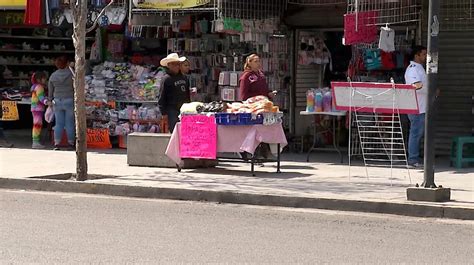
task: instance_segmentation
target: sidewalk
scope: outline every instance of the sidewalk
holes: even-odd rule
[[[251,195],[268,196],[281,196],[279,204],[287,205],[284,200],[303,198],[306,200],[317,199],[329,200],[333,205],[339,203],[341,210],[359,210],[345,205],[350,201],[356,202],[359,208],[365,203],[382,203],[373,206],[376,212],[387,212],[380,208],[391,204],[398,205],[399,210],[404,206],[423,206],[430,210],[440,209],[445,207],[467,210],[472,217],[474,210],[474,168],[467,168],[458,171],[446,164],[439,164],[436,176],[436,184],[451,188],[451,202],[439,203],[410,202],[406,200],[406,188],[422,182],[423,176],[421,171],[411,171],[411,184],[406,170],[394,169],[393,177],[390,181],[390,169],[368,168],[370,178],[366,177],[365,167],[357,160],[357,166],[351,167],[351,177],[349,177],[349,167],[345,164],[332,163],[338,160],[337,156],[329,153],[312,153],[310,164],[305,162],[305,155],[293,154],[283,154],[282,174],[276,174],[274,164],[267,164],[263,167],[256,167],[256,176],[252,177],[249,171],[250,165],[244,164],[222,163],[217,168],[184,170],[179,174],[176,169],[137,167],[127,166],[125,150],[114,150],[105,152],[96,150],[88,153],[89,172],[95,179],[81,183],[70,181],[61,181],[61,183],[90,184],[91,193],[101,193],[113,195],[104,191],[105,187],[113,187],[120,186],[122,193],[128,187],[133,191],[129,196],[146,197],[136,193],[141,191],[136,188],[159,189],[161,193],[168,191],[179,192],[171,196],[154,195],[150,197],[200,200],[241,203],[238,201],[230,201],[224,198],[238,194],[244,194],[246,199],[242,203],[256,201]],[[71,151],[33,150],[20,147],[11,149],[0,148],[0,188],[20,188],[25,182],[10,185],[6,180],[19,180],[38,181],[31,178],[43,176],[75,173],[75,153]],[[309,201],[294,201],[292,205],[303,208]],[[323,206],[317,207],[307,206],[311,208],[332,208]],[[214,195],[204,196],[205,191]],[[24,189],[36,189],[25,185]],[[44,187],[40,190],[55,190]],[[360,211],[372,211],[367,208]],[[186,193],[195,194],[196,198]],[[399,215],[404,213],[392,212]],[[418,215],[414,213],[406,215]]]

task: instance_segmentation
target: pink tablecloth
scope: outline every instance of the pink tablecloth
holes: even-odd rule
[[[226,126],[218,125],[217,128],[218,131],[217,136],[217,153],[234,152],[240,152],[244,151],[253,154],[258,145],[262,142],[272,144],[280,144],[281,149],[287,145],[287,141],[281,124],[277,124],[266,126],[262,125],[242,126]],[[167,156],[178,165],[182,165],[182,161],[180,157],[179,139],[180,123],[178,123],[172,135],[166,151]]]

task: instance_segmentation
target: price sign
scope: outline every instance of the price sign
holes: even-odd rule
[[[2,120],[5,121],[14,121],[19,120],[19,115],[17,106],[17,102],[13,101],[1,101],[2,111]]]
[[[180,137],[180,154],[181,158],[210,159],[216,159],[217,153],[217,125],[213,116],[197,115],[186,115],[181,118]]]
[[[111,108],[114,109],[116,108],[116,103],[113,101],[109,101],[105,103],[106,102],[96,101],[88,101],[84,103],[86,104],[84,105],[89,106],[93,106],[100,107],[106,105]]]
[[[109,131],[108,129],[89,129],[88,127],[87,132],[87,147],[90,148],[104,149],[108,149],[112,148],[112,143],[111,145]]]

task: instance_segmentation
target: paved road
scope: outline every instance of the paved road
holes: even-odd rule
[[[139,199],[107,197],[57,193],[41,193],[0,190],[0,264],[13,263],[55,263],[66,264],[91,263],[112,264],[135,263],[224,263],[250,262],[257,263],[313,263],[318,262],[380,264],[395,263],[474,264],[474,222],[416,218],[309,210],[297,210],[277,208]]]

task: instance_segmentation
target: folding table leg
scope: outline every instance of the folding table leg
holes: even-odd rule
[[[280,166],[281,153],[280,150],[280,144],[277,144],[277,173],[281,173]]]
[[[315,149],[317,142],[317,125],[316,121],[314,121],[313,137],[313,141],[312,145],[307,154],[307,162],[309,162],[310,155],[313,150]]]
[[[254,168],[255,164],[255,153],[252,157],[251,162],[251,170],[252,176],[255,176]]]
[[[335,149],[338,153],[339,154],[341,163],[343,163],[343,157],[342,153],[339,149],[338,142],[337,144],[338,138],[335,138],[338,136],[336,132],[337,131],[336,124],[337,117],[334,116],[332,117],[333,121],[333,128],[332,133],[333,141],[333,145]]]

